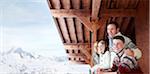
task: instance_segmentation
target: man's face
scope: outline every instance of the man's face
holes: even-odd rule
[[[117,35],[118,29],[119,28],[115,28],[117,27],[113,24],[109,24],[107,27],[107,32],[109,37],[114,37],[115,35],[116,33]]]
[[[119,52],[120,51],[124,48],[124,44],[122,40],[118,39],[113,39],[113,49],[115,52]]]

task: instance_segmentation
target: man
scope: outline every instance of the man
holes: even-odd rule
[[[133,56],[137,59],[141,58],[142,54],[141,52],[131,40],[131,39],[121,34],[121,32],[119,32],[119,28],[118,23],[114,22],[110,22],[107,26],[107,31],[108,39],[108,43],[110,51],[112,51],[113,43],[113,37],[116,36],[122,36],[125,40],[125,48],[129,48],[130,49],[126,50],[126,54],[129,54],[127,55]]]

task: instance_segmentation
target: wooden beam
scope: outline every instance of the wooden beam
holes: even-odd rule
[[[99,10],[101,5],[101,1],[103,0],[92,0],[92,20],[97,20],[98,19],[98,15],[100,10]]]
[[[123,0],[122,4],[123,6],[123,8],[128,8],[129,4],[129,1],[131,0]]]
[[[75,18],[75,23],[76,27],[77,31],[76,29],[77,33],[77,38],[79,43],[83,43],[84,42],[83,35],[83,29],[82,28],[83,26],[78,19]]]
[[[136,2],[134,6],[135,10],[137,7],[140,2],[140,0],[136,0]]]
[[[128,17],[124,17],[123,20],[121,28],[120,27],[121,32],[125,33],[130,21],[130,18]]]
[[[90,59],[91,57],[91,55],[88,50],[90,50],[90,49],[89,45],[64,45],[64,48],[70,50],[68,49],[75,50],[79,50],[79,48],[81,52],[85,55],[86,55],[87,59]]]
[[[101,39],[103,39],[105,36],[106,28],[108,21],[106,21],[110,18],[106,16],[107,17],[102,17],[104,18],[100,19],[99,24],[100,28],[98,30],[98,40]]]
[[[81,0],[82,2],[82,8],[85,9],[90,9],[90,0]]]
[[[51,10],[53,7],[51,1],[52,0],[47,0],[48,5]]]
[[[79,42],[83,43],[84,41],[83,36],[83,32],[82,28],[83,26],[80,21],[76,18],[74,18],[74,22],[76,30],[76,36],[77,42],[81,43]],[[72,8],[75,9],[80,9],[80,5],[81,1],[79,0],[71,0]]]
[[[88,17],[90,16],[90,10],[84,9],[58,9],[60,10],[54,9],[50,9],[53,16],[56,17],[77,17],[80,16],[81,18],[81,16]],[[78,14],[78,16],[76,15]],[[79,14],[80,14],[81,15],[79,15]]]
[[[80,9],[80,0],[71,0],[71,2],[73,9]]]
[[[71,7],[70,0],[61,0],[62,5],[64,9],[70,9]]]
[[[84,39],[84,43],[90,43],[90,32],[84,25],[83,27],[83,31],[84,37],[83,35]]]
[[[81,61],[85,61],[87,63],[91,62],[84,56],[78,56],[68,55],[69,58],[80,58],[82,60],[77,61],[79,60],[69,60],[72,62],[79,62],[80,64]]]
[[[62,41],[64,44],[66,42],[63,36],[62,31],[60,27],[60,25],[57,18],[53,18],[56,24],[56,26],[57,28]]]
[[[126,17],[130,16],[131,17],[135,17],[136,15],[136,10],[134,9],[106,9],[104,10],[103,10],[99,13],[101,13],[103,18],[105,16],[114,17]]]
[[[90,45],[92,43],[62,43],[65,45]]]
[[[58,0],[51,0],[51,4],[53,5],[53,8],[58,9],[62,8],[61,7],[60,1]]]
[[[62,31],[63,35],[63,37],[64,37],[66,42],[69,43],[71,42],[69,35],[69,34],[66,23],[64,18],[58,18],[58,22],[60,23],[60,27]]]
[[[69,32],[71,39],[72,43],[77,43],[76,32],[74,24],[73,18],[66,18],[67,23],[69,31]]]
[[[73,50],[71,49],[77,50],[87,48],[88,52],[91,48],[90,45],[90,43],[64,43],[64,47],[65,49],[69,49]]]
[[[120,28],[122,24],[122,17],[117,17],[116,20],[117,24],[118,22],[119,28]]]
[[[107,0],[107,9],[108,8],[112,7],[111,6],[111,0]],[[106,1],[106,0],[105,0],[105,1]]]
[[[90,10],[84,9],[58,9],[60,10],[54,9],[50,9],[53,16],[56,17],[79,17],[77,16],[84,17],[91,17]],[[136,15],[136,10],[134,9],[105,9],[101,11],[100,14],[102,15],[99,15],[103,17],[106,16],[121,17],[126,17],[124,16],[128,17],[126,16],[135,17]]]
[[[81,17],[80,15],[76,15],[79,17],[77,17],[83,24],[89,31],[93,32],[92,25],[92,24],[88,18],[86,17]]]
[[[64,43],[64,47],[67,49],[74,49],[75,50],[82,49],[82,47],[86,47],[89,52],[91,49],[90,45],[92,44],[90,43]]]

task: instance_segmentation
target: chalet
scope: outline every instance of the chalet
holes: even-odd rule
[[[135,44],[141,49],[142,53],[142,57],[139,61],[140,66],[144,74],[148,74],[149,72],[149,58],[150,60],[149,53],[149,0],[48,0],[49,7],[56,24],[58,30],[62,41],[64,45],[66,52],[68,55],[68,59],[72,62],[77,63],[88,64],[93,65],[93,61],[91,56],[93,51],[93,43],[98,40],[106,37],[106,27],[109,22],[114,21],[118,23],[120,28],[120,31],[125,35],[132,39]]]

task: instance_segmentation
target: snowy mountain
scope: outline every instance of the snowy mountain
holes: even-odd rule
[[[0,74],[84,74],[82,73],[86,74],[90,74],[88,73],[89,71],[89,65],[85,65],[69,64],[67,60],[67,57],[66,56],[56,57],[57,56],[45,57],[41,55],[33,54],[32,54],[29,52],[24,51],[22,48],[13,48],[9,50],[9,51],[2,54],[0,54]]]

